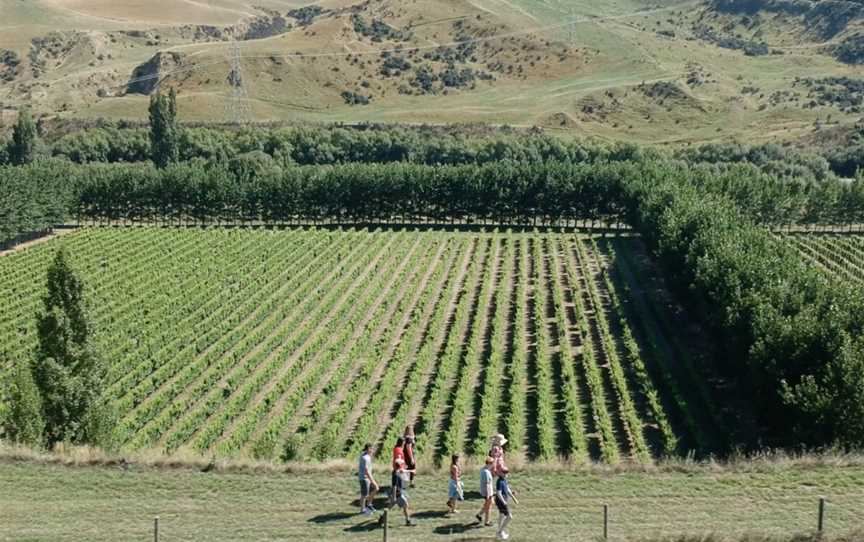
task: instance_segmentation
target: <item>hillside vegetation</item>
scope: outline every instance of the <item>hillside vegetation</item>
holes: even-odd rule
[[[1,0],[7,24],[0,28],[0,104],[10,109],[27,104],[42,113],[64,117],[142,118],[146,96],[160,86],[178,88],[184,120],[234,120],[229,105],[234,87],[242,84],[252,120],[293,119],[348,122],[369,121],[425,123],[474,122],[538,126],[557,132],[670,144],[738,138],[746,140],[797,140],[819,130],[844,127],[861,115],[848,84],[829,95],[813,88],[847,79],[859,84],[862,44],[860,2],[791,0],[629,1],[621,3],[566,1],[420,0],[413,2],[386,0],[327,0],[318,4],[228,1],[173,4],[148,3],[146,8],[89,0],[42,0],[24,5],[14,0]],[[242,57],[242,77],[230,71],[230,41],[239,40]]]

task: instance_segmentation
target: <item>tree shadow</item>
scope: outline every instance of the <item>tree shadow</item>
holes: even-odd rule
[[[481,492],[474,490],[476,491],[465,491],[464,494],[464,499],[467,500],[478,499],[483,500],[483,496],[479,493]]]
[[[337,512],[333,513],[330,513],[318,515],[313,517],[308,520],[309,522],[318,523],[327,523],[336,521],[340,521],[344,520],[349,519],[358,515],[357,513]]]

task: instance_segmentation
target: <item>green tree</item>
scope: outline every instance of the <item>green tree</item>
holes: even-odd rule
[[[19,112],[17,123],[13,130],[12,140],[9,149],[9,159],[12,164],[21,165],[30,163],[35,159],[36,155],[38,139],[38,134],[36,126],[28,110],[24,109]]]
[[[176,106],[176,91],[172,88],[167,96],[157,93],[151,96],[149,109],[150,125],[151,156],[153,161],[158,167],[163,168],[179,160],[179,146],[180,132],[176,122],[177,111]]]
[[[40,393],[34,381],[30,361],[22,360],[15,364],[12,376],[7,427],[7,431],[12,441],[35,447],[42,446],[45,424],[42,414],[42,402]]]
[[[60,248],[48,270],[47,293],[43,299],[44,311],[37,316],[38,343],[32,376],[42,398],[42,411],[45,422],[45,442],[50,447],[59,442],[110,446],[107,438],[111,421],[107,407],[100,402],[105,373],[104,366],[90,344],[90,329],[84,299],[84,287],[69,263],[65,249]]]

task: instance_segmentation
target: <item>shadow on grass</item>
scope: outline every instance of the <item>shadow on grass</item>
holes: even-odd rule
[[[355,533],[362,532],[368,532],[373,531],[379,528],[378,520],[369,520],[361,523],[350,526],[342,530],[345,532]]]
[[[358,515],[357,513],[338,512],[332,513],[323,514],[313,517],[308,520],[309,522],[318,523],[327,523],[336,521],[340,521],[344,520],[349,519]]]
[[[454,523],[436,527],[433,531],[435,534],[444,535],[462,534],[468,532],[478,531],[479,525],[475,523]],[[479,539],[483,539],[481,536]]]
[[[380,510],[386,508],[389,503],[388,497],[384,496],[379,496],[374,499],[372,504],[375,508]],[[359,507],[359,498],[355,498],[355,499],[351,501],[350,505],[355,507]]]
[[[425,511],[419,512],[412,514],[412,517],[420,519],[438,519],[447,517],[447,511],[429,510],[431,511]]]

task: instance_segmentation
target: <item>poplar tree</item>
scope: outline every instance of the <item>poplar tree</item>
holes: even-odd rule
[[[105,375],[104,365],[92,347],[90,339],[92,330],[86,312],[83,284],[70,265],[65,249],[60,248],[47,272],[47,293],[43,299],[44,309],[37,317],[38,342],[33,368],[33,378],[41,398],[41,409],[45,424],[45,443],[50,447],[59,442],[109,446],[110,422],[108,409],[100,403]]]
[[[179,143],[180,133],[176,121],[177,110],[176,105],[176,92],[172,87],[167,96],[158,92],[151,96],[149,108],[150,126],[151,158],[158,168],[162,168],[179,161]]]
[[[24,109],[19,112],[16,125],[13,130],[12,140],[9,149],[9,158],[12,164],[17,165],[22,165],[31,163],[35,159],[36,154],[38,134],[36,126],[28,110]]]

